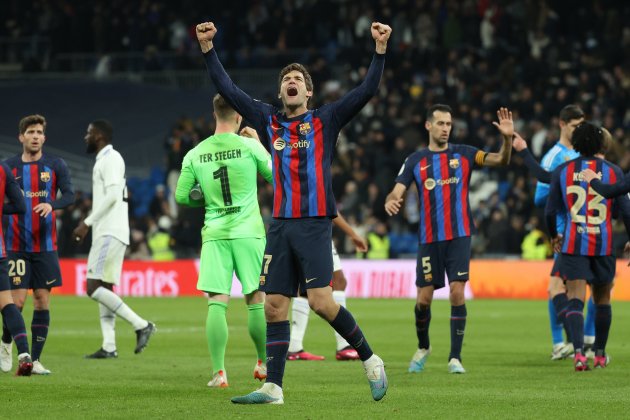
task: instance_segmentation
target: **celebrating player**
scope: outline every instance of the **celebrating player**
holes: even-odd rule
[[[213,100],[216,129],[214,135],[204,140],[184,157],[181,174],[177,184],[175,198],[179,204],[191,206],[205,205],[205,221],[202,233],[203,242],[200,261],[200,269],[197,289],[208,294],[208,312],[206,326],[206,334],[213,367],[213,379],[208,383],[208,387],[227,387],[228,383],[224,360],[228,337],[226,314],[234,271],[240,281],[248,310],[248,329],[257,351],[258,360],[254,369],[254,377],[260,380],[266,379],[266,325],[264,315],[264,293],[258,290],[258,283],[265,245],[265,230],[258,203],[256,172],[260,174],[271,183],[271,160],[269,154],[257,139],[249,139],[235,134],[243,119],[218,93]],[[195,184],[199,184],[204,197],[200,200],[191,200],[188,195]]]
[[[116,314],[132,325],[136,333],[135,354],[142,352],[147,345],[150,337],[156,330],[155,325],[137,315],[113,290],[113,286],[119,283],[125,251],[129,241],[128,202],[125,175],[125,163],[119,152],[115,150],[111,144],[113,130],[111,124],[104,120],[96,120],[89,124],[85,138],[88,153],[97,155],[93,171],[93,183],[92,190],[93,204],[92,213],[74,229],[73,236],[78,243],[83,240],[92,226],[92,242],[87,263],[87,295],[99,303],[101,329],[103,336],[103,343],[100,349],[85,358],[102,359],[118,357],[115,338],[115,323]]]
[[[545,212],[548,226],[553,239],[555,251],[561,253],[558,258],[557,267],[561,277],[566,280],[568,300],[565,322],[569,330],[574,349],[574,366],[576,371],[588,370],[587,358],[584,354],[584,338],[583,311],[587,282],[591,285],[596,308],[594,356],[594,367],[604,368],[608,362],[605,351],[612,315],[610,303],[610,293],[614,279],[616,263],[615,258],[612,254],[612,225],[613,205],[620,208],[627,231],[630,237],[630,201],[626,195],[617,200],[606,199],[596,193],[580,175],[581,171],[588,168],[602,174],[603,182],[614,182],[624,176],[621,170],[613,164],[594,156],[604,149],[604,132],[598,127],[586,121],[575,127],[571,140],[573,147],[581,156],[562,164],[552,174],[549,197]],[[567,222],[563,232],[558,231],[556,223],[557,215],[564,215]]]
[[[413,153],[405,161],[400,171],[393,189],[386,198],[385,209],[390,216],[397,214],[400,210],[404,194],[411,182],[415,181],[419,197],[420,222],[419,227],[419,247],[417,259],[417,300],[414,309],[418,342],[418,349],[410,361],[409,372],[419,372],[423,370],[431,349],[429,338],[429,327],[431,319],[431,305],[434,291],[445,286],[445,271],[449,280],[451,311],[451,349],[448,359],[448,369],[450,373],[466,373],[461,361],[461,352],[467,316],[464,291],[469,274],[471,236],[475,231],[468,196],[469,182],[473,167],[490,166],[503,166],[509,164],[511,152],[511,140],[514,133],[512,113],[503,107],[497,112],[499,123],[493,122],[503,136],[503,143],[498,153],[487,153],[467,145],[455,145],[448,142],[452,126],[452,111],[448,105],[437,104],[428,108],[425,126],[429,134],[429,147]]]
[[[263,137],[266,145],[272,153],[274,194],[273,219],[269,228],[259,288],[266,293],[265,312],[267,323],[267,358],[268,378],[262,388],[245,396],[232,398],[234,403],[283,403],[282,383],[290,335],[288,316],[290,296],[295,296],[299,288],[307,290],[309,305],[315,312],[329,322],[334,329],[356,349],[363,363],[373,398],[380,401],[388,390],[383,361],[373,353],[361,330],[350,313],[334,301],[330,284],[332,276],[331,221],[337,214],[332,188],[330,167],[339,131],[376,93],[384,65],[384,56],[391,31],[389,26],[378,23],[372,23],[371,32],[376,44],[376,52],[363,83],[337,101],[314,110],[308,109],[308,102],[314,93],[310,73],[301,65],[296,63],[288,65],[280,72],[278,97],[283,101],[282,110],[255,100],[236,87],[223,68],[213,47],[213,38],[218,30],[212,22],[197,25],[196,32],[210,76],[219,92]]]
[[[74,193],[68,168],[62,158],[42,153],[45,140],[46,119],[40,115],[28,115],[19,121],[19,139],[23,147],[22,153],[16,155],[5,162],[11,170],[24,194],[26,209],[24,214],[5,215],[3,219],[13,300],[18,309],[22,312],[28,289],[32,289],[34,310],[31,324],[32,340],[31,356],[33,361],[32,374],[51,374],[42,364],[40,358],[47,338],[50,321],[49,303],[51,288],[61,286],[62,281],[57,249],[56,218],[55,210],[67,207],[74,202]],[[11,347],[11,334],[5,324],[0,345],[0,365],[4,371],[10,370],[12,365]],[[57,198],[57,190],[61,191],[62,196]]]

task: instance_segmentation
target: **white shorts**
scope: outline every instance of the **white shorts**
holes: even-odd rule
[[[342,270],[342,268],[340,258],[336,249],[334,242],[332,244],[333,270],[333,272],[334,272]]]
[[[125,252],[127,247],[123,242],[112,236],[102,236],[93,241],[88,257],[87,266],[87,278],[97,280],[116,285],[119,284]]]

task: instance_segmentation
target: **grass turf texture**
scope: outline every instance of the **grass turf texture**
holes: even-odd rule
[[[203,298],[126,298],[127,302],[140,314],[157,323],[158,329],[144,353],[134,356],[135,335],[128,324],[117,319],[118,360],[85,360],[83,356],[98,349],[101,341],[97,304],[86,298],[53,296],[50,333],[42,360],[43,364],[53,372],[51,376],[14,377],[12,373],[0,374],[1,404],[4,414],[12,413],[23,418],[227,418],[420,418],[546,418],[559,417],[626,418],[630,409],[630,303],[613,302],[613,322],[608,347],[612,362],[607,369],[581,373],[573,372],[571,360],[551,362],[546,301],[473,300],[467,304],[469,314],[463,353],[463,363],[468,373],[464,375],[447,374],[447,358],[450,346],[449,319],[450,311],[447,301],[435,301],[432,309],[431,338],[433,350],[423,373],[407,374],[408,363],[417,345],[411,300],[349,300],[349,307],[358,320],[372,347],[385,360],[390,386],[387,396],[380,402],[373,402],[360,362],[339,362],[334,359],[335,342],[331,328],[312,313],[305,340],[306,350],[327,356],[324,362],[288,362],[284,380],[285,406],[240,406],[229,403],[230,396],[246,394],[260,386],[252,377],[255,360],[254,348],[247,333],[245,305],[241,299],[232,300],[228,310],[229,338],[226,365],[230,387],[226,389],[208,389],[205,384],[212,378],[204,327],[207,307]],[[25,311],[30,341],[30,298]]]

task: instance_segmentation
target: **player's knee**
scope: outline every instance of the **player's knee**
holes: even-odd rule
[[[465,302],[465,296],[463,287],[451,287],[449,295],[449,297],[451,304],[456,306],[463,305]]]
[[[566,287],[564,283],[561,278],[555,277],[551,277],[550,280],[548,288],[549,297],[552,298],[559,294],[567,292],[566,291]]]
[[[265,303],[264,307],[266,320],[269,322],[274,322],[281,321],[281,308],[269,301],[265,301]]]
[[[23,308],[25,303],[25,297],[19,296],[13,296],[12,298],[15,305],[21,312]]]
[[[331,299],[309,299],[309,305],[312,310],[319,316],[327,320],[331,321],[336,315],[338,311],[336,303]]]

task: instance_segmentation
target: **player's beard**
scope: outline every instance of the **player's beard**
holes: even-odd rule
[[[92,154],[96,152],[96,145],[93,143],[87,143],[86,147],[86,151],[88,154]]]

